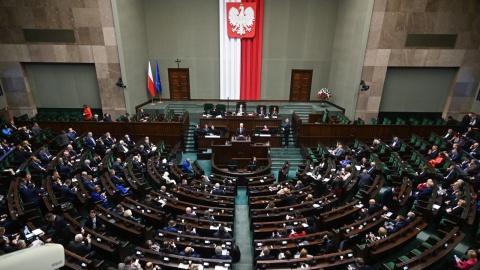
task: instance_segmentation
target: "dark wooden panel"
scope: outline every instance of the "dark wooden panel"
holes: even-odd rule
[[[264,118],[253,116],[227,116],[223,118],[212,118],[200,117],[200,127],[202,127],[206,124],[210,126],[212,125],[217,126],[225,126],[229,128],[234,133],[239,126],[242,122],[244,124],[244,128],[247,130],[247,134],[251,135],[254,133],[250,132],[256,128],[254,127],[267,125],[269,127],[275,127],[280,128],[282,120],[282,118]]]
[[[79,135],[85,132],[92,132],[95,137],[99,137],[108,131],[114,138],[121,139],[126,133],[135,141],[148,136],[152,142],[157,142],[161,140],[164,140],[166,144],[173,145],[180,141],[184,150],[184,145],[185,145],[183,133],[188,131],[189,119],[188,111],[182,117],[183,122],[131,122],[127,123],[123,122],[90,122],[86,121],[72,122],[48,122],[36,121],[43,128],[51,127],[52,131],[59,133],[62,130],[68,130],[71,126]],[[17,121],[18,126],[29,126],[34,123],[30,121]]]

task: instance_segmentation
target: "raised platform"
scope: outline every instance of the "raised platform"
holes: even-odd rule
[[[247,112],[252,112],[256,109],[257,105],[267,105],[265,106],[276,105],[279,107],[279,116],[283,118],[290,117],[293,112],[295,112],[300,116],[302,120],[307,121],[308,119],[308,114],[313,113],[321,113],[328,109],[333,115],[337,113],[342,112],[341,108],[333,106],[327,103],[317,102],[279,102],[257,101],[246,101]],[[176,114],[181,114],[187,110],[190,114],[190,123],[199,123],[199,119],[203,114],[203,107],[205,103],[220,104],[226,105],[228,111],[235,111],[235,107],[236,101],[189,101],[177,101],[163,100],[162,103],[157,102],[151,103],[147,103],[141,107],[147,113],[153,110],[158,110],[163,113],[172,108]]]

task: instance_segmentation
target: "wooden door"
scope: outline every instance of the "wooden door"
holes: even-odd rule
[[[294,69],[292,72],[291,78],[290,97],[290,101],[297,102],[305,101],[309,101],[310,98],[312,79],[313,70],[298,70]]]
[[[170,93],[170,100],[190,100],[190,95],[189,72],[189,68],[169,68],[168,73]]]

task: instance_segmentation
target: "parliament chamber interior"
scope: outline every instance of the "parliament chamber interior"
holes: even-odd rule
[[[156,269],[275,270],[298,269],[479,269],[480,233],[477,197],[480,189],[480,59],[479,47],[480,1],[476,0],[321,0],[205,0],[201,1],[153,0],[0,1],[0,269]]]

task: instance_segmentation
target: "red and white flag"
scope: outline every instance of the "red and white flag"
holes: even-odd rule
[[[148,63],[148,75],[147,79],[148,83],[148,89],[153,98],[154,95],[155,97],[155,90],[153,78],[150,62],[149,60]]]
[[[264,0],[219,0],[220,21],[220,99],[247,100],[260,100],[261,94],[262,49],[263,31],[263,20]]]

